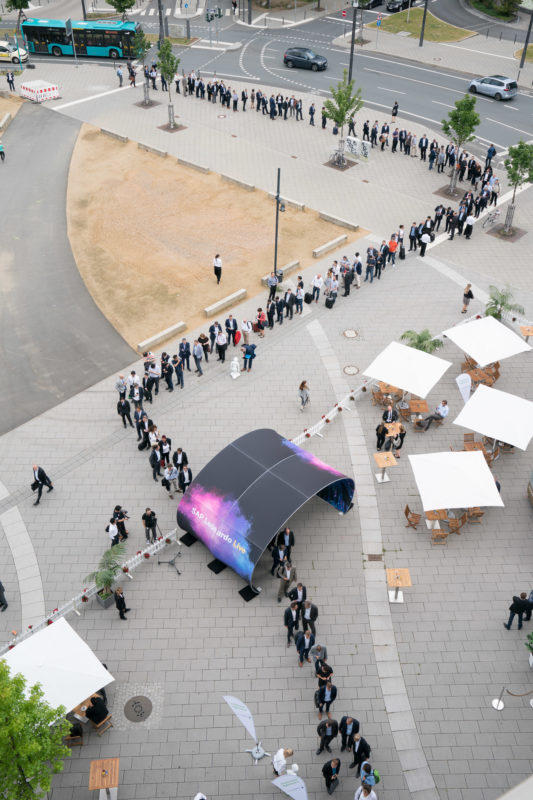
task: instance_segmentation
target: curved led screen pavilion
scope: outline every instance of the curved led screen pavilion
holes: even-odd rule
[[[237,439],[217,454],[201,471],[189,487],[178,506],[177,517],[178,525],[202,541],[215,557],[250,582],[256,565],[271,540],[291,516],[313,496],[317,495],[343,513],[351,507],[355,486],[354,481],[271,429],[257,429]]]

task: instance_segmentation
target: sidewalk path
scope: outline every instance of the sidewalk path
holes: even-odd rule
[[[68,238],[65,205],[70,157],[79,129],[79,122],[27,102],[22,107],[4,136],[6,159],[2,166],[2,180],[11,190],[0,194],[0,212],[4,232],[0,268],[2,303],[0,354],[0,372],[4,377],[0,408],[0,433],[4,432],[36,416],[133,360],[135,354],[100,312],[87,291],[73,259]]]

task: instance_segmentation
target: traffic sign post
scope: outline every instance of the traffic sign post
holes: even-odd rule
[[[376,23],[377,28],[376,31],[376,39],[375,48],[377,49],[378,38],[379,36],[379,32],[381,25],[382,20],[382,16],[383,15],[379,14]]]

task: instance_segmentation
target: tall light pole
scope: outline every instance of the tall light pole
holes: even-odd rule
[[[358,5],[358,0],[353,0],[352,3],[353,8],[352,31],[351,37],[350,58],[349,64],[348,83],[352,80],[353,65],[354,57],[355,37],[356,27],[356,17]]]
[[[159,50],[164,40],[164,20],[163,11],[162,0],[158,0],[159,29],[158,48]]]
[[[420,47],[424,46],[423,45],[424,35],[426,19],[428,6],[428,0],[425,0],[424,9],[421,28],[419,44]]]
[[[275,234],[275,241],[274,264],[274,273],[277,278],[277,268],[278,246],[279,215],[280,211],[283,212],[285,211],[285,206],[280,200],[280,175],[281,171],[278,167],[277,178],[277,191],[275,199],[276,199],[276,211]]]
[[[524,66],[528,47],[532,29],[533,21],[533,9],[530,13],[530,18],[527,32],[521,59],[519,69],[520,71]]]

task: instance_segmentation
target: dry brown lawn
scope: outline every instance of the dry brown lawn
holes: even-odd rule
[[[84,123],[74,150],[70,168],[67,201],[69,239],[80,273],[99,308],[132,346],[182,320],[192,328],[206,320],[203,308],[243,287],[251,298],[261,292],[260,279],[273,268],[275,202],[260,190],[251,192],[223,181],[217,173],[204,174],[178,164],[173,157],[164,158],[138,149],[135,143],[120,143]],[[312,262],[312,249],[346,232],[351,242],[365,235],[365,231],[352,232],[321,220],[315,211],[301,212],[288,208],[280,217],[280,227],[278,263],[280,267],[293,260],[299,260],[303,268]],[[212,266],[215,253],[221,253],[223,268],[221,285],[217,286]]]

